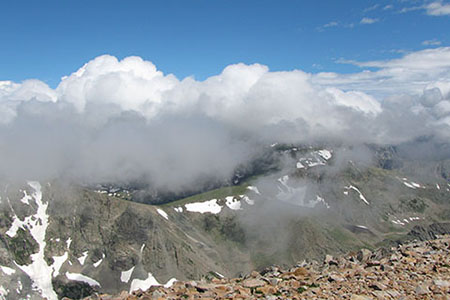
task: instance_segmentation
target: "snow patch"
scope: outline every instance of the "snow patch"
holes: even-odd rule
[[[161,216],[167,220],[168,220],[168,215],[165,211],[161,209],[157,209],[157,211]]]
[[[133,291],[141,290],[145,291],[146,290],[152,286],[159,286],[161,285],[151,273],[149,272],[147,276],[147,279],[143,280],[139,279],[133,279],[130,286],[130,292],[129,290],[130,295]],[[163,286],[167,288],[173,285],[174,282],[176,282],[176,278],[171,278],[167,283],[163,285]]]
[[[66,242],[67,246],[67,249],[69,249],[72,242],[72,239],[69,237]]]
[[[281,201],[290,203],[295,204],[299,204],[297,203],[293,203],[292,199],[294,198],[299,199],[303,199],[305,195],[304,194],[304,188],[293,188],[288,185],[289,177],[288,175],[285,175],[281,177],[276,180],[281,184],[278,187],[279,192],[277,194],[277,198]],[[295,195],[299,195],[298,197]]]
[[[96,262],[94,263],[93,264],[93,265],[96,269],[102,262],[105,257],[105,255],[103,252],[102,257],[102,258]]]
[[[9,276],[15,273],[16,271],[17,270],[4,266],[0,266],[1,271],[5,274]]]
[[[406,224],[400,221],[402,220],[392,220],[391,222],[397,225],[405,226],[404,225]]]
[[[403,182],[404,185],[410,188],[415,189],[417,188],[415,187],[411,184],[407,182]]]
[[[186,233],[184,234],[190,239],[196,243],[198,243],[204,245],[205,245],[205,244],[192,237]]]
[[[59,275],[59,273],[60,269],[68,257],[68,253],[67,251],[61,256],[54,256],[53,259],[54,261],[51,267],[52,267],[53,271],[52,273],[53,277],[55,277]]]
[[[255,201],[251,199],[246,195],[240,195],[240,196],[242,199],[243,200],[249,205],[254,205],[255,203]]]
[[[322,149],[324,150],[319,150],[318,149],[317,154],[323,158],[323,159],[328,160],[332,157],[332,152],[330,150]]]
[[[313,167],[321,165],[326,165],[327,161],[332,157],[332,150],[323,149],[321,150],[313,151],[309,153],[306,157],[300,158],[296,164],[296,168],[299,169],[304,169]]]
[[[244,194],[236,196],[229,196],[225,197],[224,201],[220,199],[221,203],[223,201],[224,205],[221,205],[218,203],[219,199],[214,199],[202,202],[189,203],[184,205],[186,211],[192,212],[217,214],[221,212],[222,208],[226,206],[232,210],[241,210],[243,209],[242,205],[242,201],[249,205],[254,205],[254,200],[251,200],[247,195]],[[183,207],[176,207],[173,209],[177,212],[183,212]],[[256,192],[254,193],[259,193],[256,187],[247,187],[251,190]]]
[[[405,177],[401,178],[403,184],[409,188],[414,189],[421,188],[425,189],[425,186],[422,186],[421,184],[411,181],[407,180],[409,179]],[[439,185],[437,185],[437,188],[440,189]],[[399,180],[401,179],[397,177]]]
[[[133,279],[130,286],[130,292],[129,290],[130,295],[133,291],[141,290],[144,291],[151,287],[152,286],[156,285],[160,285],[150,272],[148,275],[147,279],[143,280],[139,279]]]
[[[169,288],[177,281],[176,278],[171,278],[164,286],[165,288]]]
[[[285,175],[279,178],[278,179],[278,180],[282,185],[288,189],[290,189],[290,188],[287,184],[287,183],[289,179],[289,175]]]
[[[16,235],[19,228],[25,229],[23,227],[23,225],[25,222],[24,220],[23,222],[16,216],[18,215],[14,215],[13,218],[13,222],[11,225],[11,226],[5,234],[12,238]]]
[[[213,199],[208,201],[202,202],[190,203],[185,205],[186,210],[190,212],[208,213],[217,214],[221,211],[222,207],[217,203],[217,199]]]
[[[121,274],[120,280],[125,283],[128,283],[131,277],[133,271],[135,267],[134,265],[132,268],[126,271],[122,271]]]
[[[66,272],[66,276],[69,280],[85,282],[91,286],[101,286],[100,283],[93,279],[85,275],[78,273],[74,273]]]
[[[326,208],[330,208],[327,202],[321,197],[317,194],[315,199],[308,199],[306,194],[307,188],[306,186],[294,187],[289,186],[288,182],[290,176],[286,175],[278,178],[278,182],[281,184],[277,187],[279,191],[276,196],[278,200],[289,203],[295,205],[310,208],[315,208],[319,203],[324,205]]]
[[[328,209],[330,208],[330,206],[325,200],[325,199],[318,195],[316,195],[316,200],[314,200],[310,201],[310,205],[311,207],[315,207],[317,205],[321,203],[323,205]]]
[[[370,205],[370,203],[369,202],[361,192],[359,189],[352,185],[348,185],[350,186],[347,186],[344,188],[348,190],[346,191],[352,190],[356,191],[359,195],[359,197],[366,205]],[[348,194],[347,192],[346,196]]]
[[[81,265],[84,265],[86,259],[88,255],[88,251],[84,251],[86,252],[83,252],[81,257],[78,258],[78,262],[79,261]]]
[[[417,216],[411,216],[413,217],[409,217],[401,219],[392,220],[391,222],[396,225],[404,226],[409,223],[415,221],[420,220],[421,218]]]
[[[28,195],[26,191],[22,191],[24,192],[24,196],[20,201],[25,204],[29,205],[29,200],[32,200],[32,197],[29,195]]]
[[[424,187],[417,183],[413,182],[411,182],[411,186],[412,185],[417,188],[424,188]]]
[[[28,184],[34,191],[32,194],[37,206],[37,210],[36,214],[26,217],[23,222],[20,222],[22,226],[26,225],[31,235],[39,246],[38,252],[31,255],[32,264],[26,265],[20,265],[16,264],[19,268],[29,276],[33,283],[32,288],[40,293],[42,297],[50,300],[57,299],[57,296],[53,289],[52,282],[52,274],[53,268],[47,264],[44,258],[44,250],[46,245],[45,238],[49,217],[46,212],[47,212],[48,202],[43,204],[41,186],[38,182],[29,181]],[[14,220],[14,221],[18,220],[17,215]]]
[[[300,162],[297,162],[296,165],[297,170],[298,169],[302,169],[306,167]]]
[[[0,286],[0,300],[4,300],[8,299],[5,297],[8,296],[9,292],[9,290],[7,290],[2,286]]]
[[[226,200],[225,204],[226,204],[227,208],[228,207],[232,210],[242,210],[241,206],[241,202],[233,196],[229,196],[225,198]]]
[[[256,186],[248,186],[247,189],[256,193],[257,194],[261,195],[261,194]]]
[[[18,285],[16,289],[16,293],[19,294],[20,294],[23,288],[23,286],[21,280],[19,280],[18,283]]]

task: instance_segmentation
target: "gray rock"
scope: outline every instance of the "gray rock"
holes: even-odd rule
[[[434,280],[433,279],[433,284],[440,287],[450,287],[450,281],[445,280],[441,280],[438,279]]]
[[[426,285],[422,284],[423,285],[418,285],[415,290],[416,294],[419,295],[425,295],[429,293],[428,285],[427,287]]]
[[[359,252],[358,250],[357,259],[362,262],[366,262],[370,257],[372,254],[372,252],[370,250],[366,249],[361,249]]]

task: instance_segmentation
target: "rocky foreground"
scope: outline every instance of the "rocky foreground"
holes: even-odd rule
[[[131,294],[124,292],[117,296],[103,295],[94,295],[84,299],[87,300],[101,299],[105,300],[144,299],[284,299],[419,299],[450,299],[450,236],[443,236],[436,240],[414,242],[389,249],[382,249],[372,252],[366,249],[337,258],[327,255],[323,263],[314,262],[303,262],[290,269],[284,269],[276,266],[270,267],[260,272],[255,271],[243,278],[223,279],[215,278],[209,281],[196,281],[176,282],[169,288],[155,286],[146,291],[138,291]]]

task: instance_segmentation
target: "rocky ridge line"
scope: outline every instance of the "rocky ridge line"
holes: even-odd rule
[[[276,266],[269,267],[259,272],[255,271],[243,278],[223,279],[215,278],[209,281],[178,281],[168,288],[160,286],[154,286],[146,291],[137,291],[131,294],[124,292],[117,296],[105,295],[92,295],[84,300],[130,300],[171,299],[265,299],[269,300],[284,299],[351,299],[355,300],[380,299],[450,299],[450,235],[445,235],[434,240],[424,241],[416,241],[388,249],[381,248],[373,252],[365,249],[336,258],[327,255],[322,264],[314,261],[300,263],[290,269],[286,269]]]

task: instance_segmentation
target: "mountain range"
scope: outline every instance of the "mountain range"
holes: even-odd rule
[[[447,156],[449,144],[433,144],[432,139],[425,137],[408,144],[393,146],[367,144],[359,147],[336,144],[297,145],[273,143],[264,147],[248,162],[239,166],[230,178],[222,181],[206,178],[196,186],[174,190],[154,186],[144,181],[124,182],[81,183],[64,180],[15,182],[2,181],[0,206],[0,299],[59,299],[65,296],[76,299],[98,292],[116,294],[123,290],[130,292],[156,285],[170,286],[177,280],[235,277],[273,265],[291,265],[302,260],[321,260],[328,254],[334,255],[357,249],[394,245],[409,239],[424,239],[450,232],[450,160]],[[431,145],[434,151],[423,151]]]

